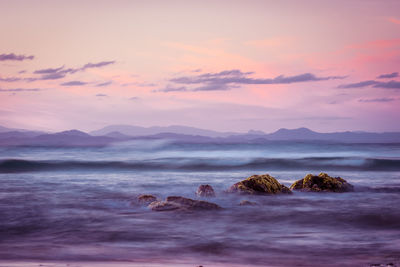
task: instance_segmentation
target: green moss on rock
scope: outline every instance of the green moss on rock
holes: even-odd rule
[[[331,177],[325,173],[321,173],[317,176],[311,174],[307,174],[304,178],[297,181],[293,183],[290,187],[290,189],[295,190],[303,191],[318,192],[346,192],[353,191],[354,187],[341,177]]]
[[[273,177],[267,174],[263,175],[255,175],[251,176],[246,179],[231,186],[227,191],[231,193],[254,194],[277,194],[284,193],[289,194],[291,193],[290,189],[285,186],[281,184]]]

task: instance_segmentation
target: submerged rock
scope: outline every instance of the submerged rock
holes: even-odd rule
[[[132,204],[137,204],[141,205],[146,206],[155,201],[157,201],[157,198],[155,196],[148,194],[144,194],[137,197],[136,201],[132,202]]]
[[[310,192],[347,192],[354,191],[354,187],[341,177],[331,177],[325,173],[321,173],[317,176],[310,174],[306,175],[303,179],[298,180],[291,185],[290,189],[303,191]]]
[[[241,206],[255,206],[259,204],[256,202],[254,202],[246,200],[242,200],[239,204]]]
[[[267,174],[263,175],[255,175],[251,176],[246,179],[231,186],[226,192],[232,193],[255,194],[281,194],[279,193],[289,194],[291,193],[290,189],[285,186],[281,184],[273,177]]]
[[[197,196],[204,197],[215,197],[215,192],[212,186],[207,184],[205,185],[200,185],[197,190],[196,193]]]
[[[150,203],[149,208],[154,211],[170,211],[174,210],[185,211],[218,210],[222,208],[217,204],[205,201],[200,201],[178,196],[170,196],[164,201],[157,201]]]

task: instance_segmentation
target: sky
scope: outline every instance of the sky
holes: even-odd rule
[[[280,128],[306,127],[319,132],[352,131],[400,131],[400,0],[341,0],[333,1],[305,0],[259,1],[255,0],[173,1],[74,0],[64,1],[0,0],[0,126],[48,131],[75,129],[89,131],[115,124],[150,126],[184,125],[220,131],[246,132],[251,129],[272,132]]]

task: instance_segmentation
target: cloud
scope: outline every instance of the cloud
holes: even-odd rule
[[[394,98],[377,98],[373,99],[360,99],[357,101],[365,103],[378,102],[391,102],[397,100]]]
[[[109,82],[100,83],[94,86],[98,87],[102,87],[107,86],[113,83],[111,81],[107,81]]]
[[[209,84],[204,86],[198,87],[191,89],[191,91],[223,91],[230,90],[234,88],[239,88],[240,86],[231,85],[223,84]]]
[[[82,86],[87,84],[86,82],[78,81],[69,81],[71,82],[66,82],[61,84],[61,86]]]
[[[62,66],[58,68],[51,68],[36,70],[32,73],[36,74],[50,74],[59,72],[65,67],[63,66]]]
[[[96,97],[108,97],[108,95],[106,94],[96,94]]]
[[[98,68],[112,64],[116,63],[114,62],[116,61],[101,61],[103,62],[93,63],[89,63],[85,64],[82,68],[82,70],[90,68]]]
[[[190,91],[186,88],[188,87],[183,86],[179,87],[175,87],[168,85],[164,88],[158,89],[157,90],[153,90],[153,92],[181,92]]]
[[[384,74],[377,76],[377,80],[378,79],[394,78],[399,77],[399,73],[398,72],[394,72],[389,74]]]
[[[392,81],[386,82],[379,82],[372,87],[378,88],[393,89],[400,89],[400,82],[398,81],[390,80]]]
[[[183,76],[170,79],[169,81],[176,84],[183,84],[187,86],[173,86],[169,85],[165,88],[153,91],[155,92],[192,91],[223,91],[230,90],[234,88],[238,88],[242,85],[247,84],[288,84],[302,82],[306,82],[321,81],[333,79],[343,79],[343,76],[334,76],[318,77],[312,73],[308,73],[292,76],[287,76],[281,75],[274,78],[256,78],[248,77],[254,73],[252,72],[243,72],[237,69],[226,70],[216,73],[208,73],[192,76]],[[202,85],[195,87],[186,87],[191,85],[198,85],[196,84]]]
[[[318,77],[310,73],[306,73],[298,75],[292,76],[287,76],[281,75],[274,78],[251,78],[247,76],[254,73],[252,72],[244,72],[237,70],[228,70],[217,73],[207,73],[196,76],[185,77],[181,77],[170,79],[171,82],[183,84],[213,83],[214,84],[227,84],[231,83],[240,84],[287,84],[300,82],[319,81],[334,79],[342,79],[346,77],[340,76],[336,76]]]
[[[398,81],[392,80],[387,82],[383,82],[372,80],[366,80],[368,81],[363,81],[356,83],[339,85],[338,88],[342,88],[346,89],[351,88],[360,88],[364,87],[371,86],[375,88],[394,89],[400,89],[400,82]]]
[[[132,97],[128,99],[134,101],[135,100],[139,100],[141,98],[137,97]]]
[[[339,85],[338,88],[344,88],[342,89],[353,88],[360,88],[377,84],[379,82],[372,80],[368,80],[366,81],[362,81],[357,83],[345,84]]]
[[[1,89],[0,87],[0,92],[33,92],[40,91],[43,89],[35,88],[19,88],[5,89]]]
[[[14,77],[6,77],[4,78],[0,76],[0,81],[5,82],[14,82],[22,80],[20,79],[22,78]]]
[[[8,61],[6,60],[13,61],[18,61],[29,60],[33,60],[34,58],[34,56],[32,55],[28,56],[24,55],[17,55],[13,53],[9,53],[11,54],[0,54],[0,61]]]
[[[42,75],[40,78],[36,78],[36,80],[52,80],[64,78],[67,74],[73,74],[80,71],[85,71],[86,69],[103,67],[115,63],[115,61],[102,61],[104,62],[92,63],[88,63],[79,68],[65,68],[65,66],[63,66],[56,68],[49,68],[36,70],[32,73]]]

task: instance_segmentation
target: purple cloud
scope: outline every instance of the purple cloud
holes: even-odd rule
[[[339,85],[338,88],[348,89],[349,88],[360,88],[373,85],[375,85],[379,82],[372,80],[366,80],[368,81],[363,81],[356,83],[347,84]]]
[[[141,98],[137,97],[133,97],[129,98],[129,100],[139,100]]]
[[[19,88],[5,89],[1,89],[0,87],[0,92],[33,92],[40,91],[43,89],[35,88]]]
[[[80,71],[83,71],[90,68],[98,68],[109,65],[115,63],[115,61],[102,61],[104,62],[92,63],[88,63],[83,66],[84,67],[78,68],[65,68],[65,66],[63,66],[56,68],[49,68],[36,70],[32,73],[43,75],[37,79],[41,80],[52,80],[64,78],[67,74],[73,74]]]
[[[162,88],[157,90],[153,90],[153,92],[180,92],[189,91],[185,86],[177,87],[175,87],[168,85],[164,88]]]
[[[97,68],[105,66],[112,64],[116,63],[114,62],[116,61],[102,61],[104,62],[93,63],[89,63],[85,64],[82,68],[82,70],[90,68]]]
[[[0,76],[0,81],[5,82],[14,82],[22,80],[20,79],[22,78],[14,77],[6,77],[4,78]]]
[[[207,84],[207,85],[194,88],[189,91],[223,91],[230,90],[234,88],[238,88],[241,86],[237,86],[225,84]]]
[[[369,86],[373,86],[375,88],[395,89],[400,89],[400,82],[392,80],[387,82],[383,82],[372,80],[366,80],[368,81],[363,81],[356,83],[339,85],[338,88],[342,88],[346,89],[353,88],[361,88]]]
[[[86,82],[78,81],[69,81],[71,82],[66,82],[61,84],[61,86],[82,86],[87,84]]]
[[[298,75],[292,76],[285,76],[281,75],[274,78],[251,78],[247,76],[254,73],[252,72],[243,72],[239,70],[228,70],[217,73],[210,73],[202,74],[197,76],[181,77],[170,79],[171,82],[183,84],[197,84],[201,83],[224,84],[234,83],[237,84],[287,84],[301,82],[320,81],[334,79],[342,79],[346,77],[340,76],[336,76],[318,77],[310,73],[306,73]]]
[[[65,67],[63,66],[62,66],[58,68],[51,68],[36,70],[32,73],[36,74],[50,74],[59,72]]]
[[[109,85],[113,83],[111,81],[107,81],[109,82],[100,83],[94,86],[99,87],[104,87]]]
[[[6,60],[13,61],[18,61],[29,60],[33,60],[34,58],[34,56],[32,55],[28,56],[24,55],[17,55],[13,53],[9,53],[11,54],[0,54],[0,61],[8,61]]]
[[[398,72],[394,72],[389,74],[384,74],[377,76],[377,79],[381,79],[394,78],[399,77],[399,73]]]
[[[365,103],[378,102],[391,102],[397,100],[394,98],[377,98],[373,99],[360,99],[357,101]]]
[[[274,78],[256,78],[248,77],[254,72],[243,72],[237,69],[227,70],[216,73],[208,73],[192,76],[184,76],[170,79],[169,81],[178,84],[192,85],[199,84],[202,85],[194,88],[189,88],[185,86],[181,87],[168,86],[165,88],[154,91],[157,92],[187,91],[224,91],[239,87],[244,84],[288,84],[302,82],[320,81],[334,79],[343,79],[343,76],[334,76],[318,77],[314,74],[308,73],[292,76],[287,76],[281,75]]]
[[[96,97],[108,97],[108,95],[106,94],[96,94]]]
[[[373,87],[377,88],[394,89],[400,89],[400,82],[398,81],[390,80],[392,81],[386,82],[380,82],[374,85]]]

